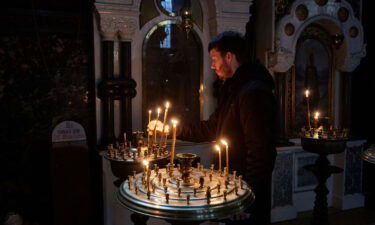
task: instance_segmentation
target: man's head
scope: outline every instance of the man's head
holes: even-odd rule
[[[211,70],[212,68],[222,81],[232,76],[238,67],[240,65],[244,62],[245,46],[245,41],[241,34],[237,32],[230,31],[226,31],[213,38],[210,42],[208,48],[212,61]]]

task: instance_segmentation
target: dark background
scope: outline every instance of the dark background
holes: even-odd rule
[[[26,221],[42,224],[56,224],[54,213],[57,209],[53,202],[53,192],[56,160],[51,143],[51,131],[60,121],[71,120],[79,122],[86,129],[88,140],[88,148],[84,155],[89,159],[90,168],[88,175],[90,179],[86,180],[87,190],[93,202],[90,206],[90,224],[100,224],[102,219],[100,187],[100,165],[97,159],[96,149],[94,92],[92,16],[92,1],[80,0],[32,0],[26,1],[15,0],[2,2],[0,13],[0,154],[0,221],[9,212],[15,211],[23,215]],[[351,75],[352,85],[351,100],[351,136],[368,140],[366,147],[375,143],[375,114],[374,99],[375,95],[374,62],[374,35],[370,33],[373,14],[369,1],[363,1],[363,14],[362,18],[367,46],[367,55],[356,70]],[[374,165],[364,163],[364,185],[367,207],[374,207],[374,181],[370,174],[375,174]],[[72,174],[60,174],[62,179]]]
[[[365,36],[365,42],[367,45],[367,54],[355,71],[351,74],[352,80],[352,88],[351,99],[352,103],[351,112],[351,132],[354,137],[358,138],[362,138],[367,140],[366,148],[375,143],[375,106],[374,108],[375,100],[375,88],[374,63],[375,56],[374,41],[374,32],[370,31],[373,29],[374,13],[370,5],[370,1],[363,0],[362,3],[362,20]],[[364,184],[363,185],[365,197],[365,205],[368,207],[375,208],[375,183],[372,175],[375,173],[375,165],[370,163],[364,162],[363,175]]]
[[[4,216],[10,212],[16,212],[22,215],[25,224],[102,224],[101,214],[100,167],[95,145],[96,136],[95,131],[94,79],[93,66],[92,2],[85,0],[66,0],[62,1],[52,0],[3,1],[0,11],[0,166],[0,223],[4,221]],[[51,141],[52,129],[64,120],[74,120],[85,128],[88,147],[53,148]]]

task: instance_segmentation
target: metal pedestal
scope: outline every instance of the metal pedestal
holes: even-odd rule
[[[318,184],[314,191],[316,194],[315,203],[314,201],[313,217],[311,223],[313,225],[328,225],[328,211],[327,196],[329,192],[326,186],[326,182],[329,177],[333,174],[340,173],[344,170],[336,166],[332,166],[327,158],[327,155],[340,153],[344,151],[346,147],[346,139],[326,139],[305,137],[300,139],[304,150],[313,153],[320,154],[314,165],[307,165],[305,168],[310,171],[312,171],[318,180]]]

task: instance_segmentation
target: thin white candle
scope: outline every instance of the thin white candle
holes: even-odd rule
[[[156,144],[156,134],[157,122],[159,118],[161,110],[160,108],[157,108],[157,116],[155,121],[154,132],[154,144]]]
[[[150,176],[148,176],[149,166],[149,162],[147,160],[143,160],[143,164],[145,165],[146,169],[146,174],[147,188],[148,192],[149,190],[149,182]]]
[[[226,165],[227,171],[229,174],[229,155],[228,151],[229,151],[228,147],[228,143],[224,140],[222,138],[221,143],[225,145],[226,149]]]
[[[166,133],[164,137],[165,137],[163,143],[163,145],[166,145],[169,131],[169,127],[167,124],[165,127],[165,131]]]
[[[162,131],[162,133],[159,144],[159,147],[162,147],[162,143],[165,129],[166,122],[168,113],[169,103],[170,102],[166,102],[164,116]]]
[[[221,172],[221,150],[219,145],[215,145],[215,147],[219,154],[219,172]]]
[[[148,111],[149,115],[148,120],[148,125],[151,121],[152,110],[150,110]],[[147,144],[149,148],[150,146],[150,133],[147,129],[148,137],[147,142],[148,140]]]
[[[305,93],[307,105],[307,114],[308,126],[309,130],[311,129],[310,116],[309,100],[309,90],[307,89],[306,88]]]
[[[175,150],[176,134],[176,127],[178,122],[179,121],[175,120],[170,121],[172,122],[173,128],[172,144],[171,156],[171,160],[170,162],[172,165],[173,167],[174,158]]]

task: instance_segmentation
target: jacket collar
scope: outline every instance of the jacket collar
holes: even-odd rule
[[[275,87],[273,79],[273,78],[268,71],[264,66],[258,63],[255,63],[251,64],[243,64],[237,68],[237,69],[232,77],[225,80],[224,85],[225,89],[226,89],[231,92],[235,89],[239,88],[244,85],[250,81],[256,81],[263,86],[263,90],[265,88],[270,90],[271,92]]]

